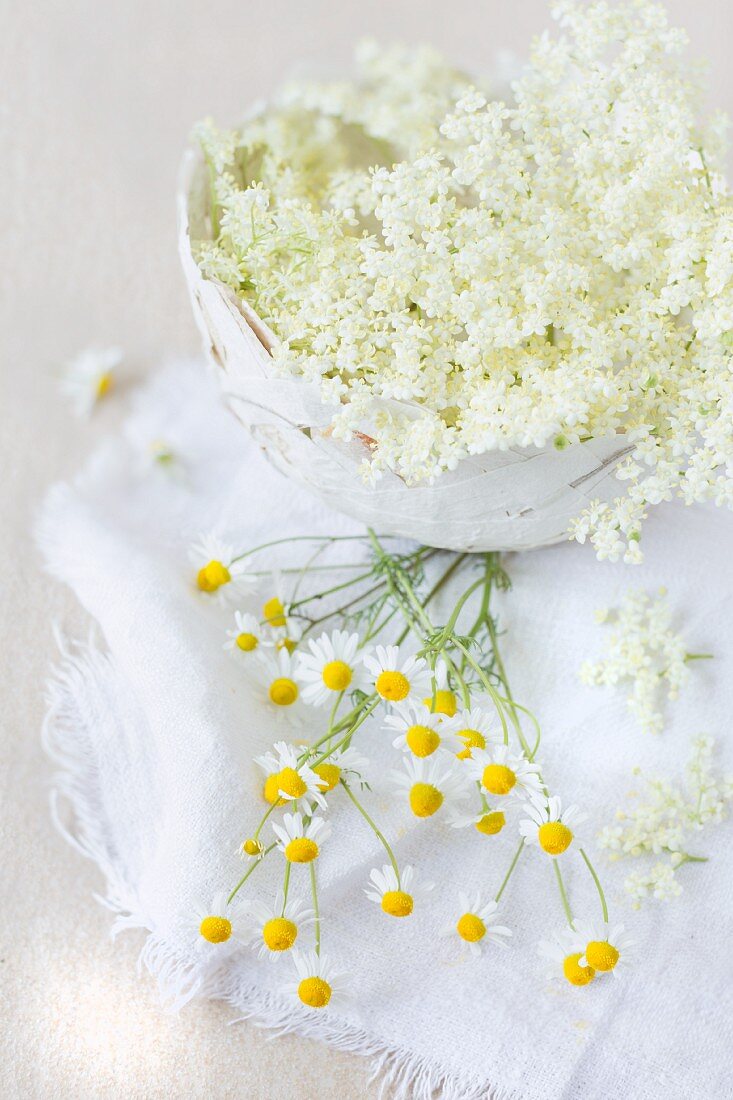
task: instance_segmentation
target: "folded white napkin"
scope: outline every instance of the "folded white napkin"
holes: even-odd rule
[[[627,1100],[731,1096],[733,885],[730,825],[702,833],[695,849],[711,859],[679,870],[684,896],[634,912],[621,885],[629,866],[611,866],[598,854],[612,915],[638,940],[633,967],[581,989],[549,981],[535,944],[564,923],[549,859],[536,848],[526,853],[502,901],[502,921],[514,930],[508,951],[495,948],[477,959],[437,934],[453,918],[459,889],[496,891],[518,839],[513,827],[494,839],[404,818],[388,805],[381,776],[396,761],[390,738],[377,723],[363,727],[354,743],[374,764],[373,806],[396,841],[398,856],[437,884],[430,901],[405,922],[389,919],[363,894],[370,869],[385,862],[375,838],[340,794],[333,798],[334,835],[320,858],[324,951],[351,974],[351,1001],[318,1013],[299,1008],[280,989],[292,977],[290,959],[260,962],[251,951],[200,953],[196,947],[195,909],[243,874],[236,848],[262,815],[261,776],[252,759],[283,734],[221,643],[232,615],[193,589],[187,546],[202,532],[216,528],[239,548],[291,534],[354,532],[356,525],[308,498],[269,467],[241,427],[221,406],[201,364],[175,363],[142,392],[122,438],[111,439],[72,485],[54,488],[41,515],[40,538],[49,566],[75,593],[100,627],[102,643],[68,648],[51,686],[46,738],[60,767],[56,789],[71,804],[74,842],[101,867],[107,879],[107,903],[118,913],[116,928],[143,926],[150,933],[142,956],[166,994],[226,998],[243,1014],[369,1055],[399,1097]],[[590,813],[582,832],[593,851],[593,836],[640,781],[630,775],[634,765],[676,778],[684,768],[694,734],[711,732],[731,764],[733,596],[733,516],[719,510],[661,508],[644,531],[646,563],[637,568],[597,563],[589,550],[572,544],[506,558],[514,589],[500,601],[504,654],[516,698],[539,715],[544,734],[540,761],[553,790]],[[629,586],[654,589],[666,584],[691,651],[713,650],[717,660],[699,664],[660,737],[640,733],[620,693],[579,685],[580,661],[601,651],[603,634],[592,618],[595,606],[614,606]],[[563,863],[577,916],[599,917],[597,897],[580,857],[570,852]],[[252,877],[242,893],[270,900],[279,884],[267,862]],[[180,459],[171,470],[153,463],[149,447],[159,439]],[[307,900],[307,874],[302,868],[293,886]]]

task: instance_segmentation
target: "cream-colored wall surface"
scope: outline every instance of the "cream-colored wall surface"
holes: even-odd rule
[[[192,122],[207,114],[234,123],[253,98],[266,95],[299,60],[321,67],[346,67],[354,40],[364,35],[435,42],[458,63],[484,69],[501,48],[522,52],[529,36],[550,24],[544,0],[222,0],[4,0],[0,5],[0,339],[2,345],[0,583],[2,613],[0,679],[0,1091],[2,1098],[166,1100],[241,1097],[250,1100],[353,1098],[376,1095],[362,1060],[292,1037],[269,1042],[253,1025],[225,1026],[230,1013],[218,1005],[192,1006],[178,1018],[163,1013],[150,980],[133,970],[140,941],[131,936],[109,944],[110,916],[90,896],[102,886],[99,874],[51,831],[46,796],[51,770],[38,745],[44,678],[54,653],[49,624],[54,618],[72,633],[84,634],[88,624],[68,594],[41,573],[30,535],[31,516],[48,482],[71,474],[101,435],[115,427],[124,412],[125,386],[88,428],[76,423],[58,397],[54,374],[61,363],[91,343],[119,343],[125,350],[131,385],[167,354],[198,350],[175,250],[174,193],[178,160]],[[710,57],[711,103],[733,110],[733,67],[730,63],[733,9],[727,0],[674,0],[669,9],[691,32],[695,52]]]

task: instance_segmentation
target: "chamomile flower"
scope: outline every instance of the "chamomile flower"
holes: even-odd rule
[[[302,952],[294,951],[293,956],[297,972],[297,979],[285,985],[285,992],[298,1000],[308,1008],[319,1009],[342,1002],[347,996],[347,975],[336,968],[326,955],[318,955],[314,952]]]
[[[424,659],[414,656],[402,657],[397,646],[376,646],[375,654],[365,654],[364,663],[370,674],[374,688],[381,698],[391,703],[404,702],[408,697],[423,694],[430,684],[430,672]]]
[[[487,836],[496,835],[502,831],[506,824],[506,814],[501,810],[493,810],[485,808],[473,813],[469,814],[464,811],[458,810],[448,816],[448,824],[454,828],[467,828],[472,827],[481,834]]]
[[[458,711],[450,721],[448,727],[454,736],[463,744],[457,754],[459,759],[464,760],[471,758],[473,749],[486,749],[488,745],[495,745],[500,743],[499,734],[495,729],[488,713],[480,707]]]
[[[453,760],[445,753],[425,759],[410,756],[406,757],[403,769],[393,771],[390,776],[392,784],[398,791],[407,794],[410,808],[413,815],[419,818],[431,817],[446,804],[454,804],[465,796],[466,790],[464,779],[456,770]]]
[[[481,784],[482,788],[492,796],[502,798],[528,795],[533,792],[540,793],[541,783],[538,775],[539,769],[537,765],[531,763],[522,755],[512,753],[504,744],[484,750],[473,748],[471,757],[466,766],[466,771]]]
[[[554,979],[562,977],[573,986],[582,986],[589,984],[597,975],[593,967],[581,962],[586,942],[573,929],[564,929],[554,935],[551,940],[541,941],[538,945],[538,952],[549,963],[548,976]]]
[[[248,837],[238,846],[236,852],[241,858],[246,860],[253,859],[262,859],[264,852],[264,847],[261,841],[253,837]]]
[[[290,615],[284,587],[280,573],[276,571],[272,573],[268,592],[262,606],[262,615],[263,625],[267,627],[273,637],[277,649],[292,653],[295,649],[302,633],[299,623]]]
[[[222,601],[232,600],[251,589],[255,579],[247,572],[251,561],[247,558],[238,558],[233,546],[220,539],[217,535],[211,533],[203,536],[190,548],[189,557],[196,570],[195,585],[199,591],[216,595]]]
[[[299,678],[303,684],[303,701],[316,706],[333,701],[339,693],[353,690],[364,683],[363,668],[363,653],[359,652],[360,640],[358,634],[340,630],[334,630],[330,633],[324,633],[316,640],[308,640],[309,653],[302,652],[298,653],[297,668]]]
[[[298,702],[300,694],[300,686],[296,678],[294,661],[287,649],[281,649],[275,653],[262,653],[256,667],[256,677],[266,704],[283,716],[289,711],[297,716],[297,709],[292,710]]]
[[[315,913],[298,899],[288,899],[286,903],[281,891],[276,898],[274,906],[269,905],[262,901],[253,901],[249,907],[247,917],[247,931],[250,938],[250,945],[257,949],[260,958],[268,957],[277,960],[286,952],[292,949],[298,937],[300,930],[315,921]]]
[[[318,777],[320,790],[325,794],[334,789],[342,778],[346,781],[352,782],[361,778],[364,772],[369,766],[368,760],[351,747],[341,750],[337,750],[330,754],[326,760],[312,766],[312,770]]]
[[[293,801],[304,799],[325,808],[326,804],[321,792],[323,788],[323,779],[305,762],[300,761],[301,752],[293,745],[282,740],[273,745],[273,750],[255,758],[255,762],[263,769],[266,775],[264,797],[269,803]]]
[[[427,705],[409,699],[406,703],[396,705],[393,711],[385,717],[385,726],[398,734],[393,742],[393,746],[420,758],[432,756],[439,748],[455,750],[461,742],[450,731],[442,715],[437,712],[432,712]]]
[[[192,925],[192,931],[196,933],[198,949],[205,952],[214,949],[229,951],[239,946],[246,936],[244,921],[245,907],[239,903],[228,904],[226,892],[218,892],[209,903],[195,904]]]
[[[273,823],[273,830],[277,838],[278,847],[283,853],[289,863],[310,863],[319,856],[321,844],[330,836],[331,826],[322,818],[314,816],[306,823],[300,812],[293,814],[284,814],[282,824]]]
[[[445,936],[457,935],[468,945],[472,955],[479,956],[484,948],[493,943],[506,947],[505,938],[512,935],[511,930],[505,926],[495,923],[497,916],[497,902],[482,898],[480,893],[469,895],[460,891],[458,899],[457,916],[441,933]]]
[[[244,613],[235,610],[234,617],[234,627],[226,631],[227,640],[224,644],[225,649],[231,651],[237,656],[253,654],[263,646],[270,646],[274,643],[267,637],[256,617],[250,613]]]
[[[446,664],[443,659],[438,659],[432,673],[429,693],[422,701],[432,712],[450,717],[456,715],[457,705],[457,699],[455,694],[450,688]]]
[[[375,868],[370,871],[370,886],[364,890],[368,898],[381,906],[382,910],[390,916],[401,918],[412,915],[416,900],[422,900],[434,887],[433,882],[417,882],[414,869],[411,865],[407,865],[401,870],[399,878],[392,864],[384,864],[381,870]]]
[[[106,349],[89,349],[83,352],[66,367],[61,384],[62,391],[68,397],[77,416],[85,419],[89,417],[96,404],[108,394],[114,383],[114,372],[122,359],[122,352],[117,346]]]
[[[519,822],[519,831],[527,844],[537,844],[545,852],[554,858],[567,850],[573,841],[576,827],[588,816],[582,813],[573,805],[562,811],[561,800],[554,796],[549,798],[531,798],[522,808],[528,816]]]
[[[601,973],[613,971],[614,975],[629,962],[629,949],[634,947],[635,941],[627,935],[622,924],[612,926],[605,922],[586,922],[576,921],[575,925],[578,935],[584,943],[584,949],[578,961],[580,966],[590,966],[597,972]],[[630,955],[633,959],[633,950]]]

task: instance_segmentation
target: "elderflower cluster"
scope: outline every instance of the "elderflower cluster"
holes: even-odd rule
[[[509,584],[495,554],[483,555],[485,574],[459,599],[446,627],[434,628],[417,588],[426,547],[391,556],[378,546],[371,568],[356,566],[357,576],[305,595],[299,588],[309,567],[293,570],[299,579],[293,589],[282,576],[256,572],[251,567],[259,548],[245,556],[213,534],[201,539],[192,550],[192,585],[203,600],[219,602],[224,593],[242,599],[267,576],[265,599],[234,610],[224,643],[264,709],[291,727],[288,735],[254,760],[262,774],[263,811],[254,830],[236,846],[247,867],[235,888],[195,914],[199,950],[250,948],[275,961],[292,952],[298,975],[291,988],[303,1006],[324,1009],[342,990],[342,973],[322,956],[318,869],[333,832],[331,809],[340,803],[355,813],[363,829],[372,831],[384,853],[384,862],[372,867],[361,888],[385,916],[403,921],[428,903],[451,917],[441,930],[458,949],[475,957],[505,944],[512,931],[500,921],[498,905],[521,854],[528,849],[553,862],[567,921],[572,919],[559,865],[573,859],[585,862],[604,898],[577,831],[587,816],[550,793],[536,758],[541,736],[536,719],[512,701],[506,680],[491,681],[497,635],[488,611],[492,586]],[[439,890],[413,867],[400,862],[369,801],[372,780],[397,811],[397,818],[426,829],[437,823],[465,831],[492,856],[500,833],[514,834],[514,854],[508,869],[487,876],[482,888],[453,896],[444,886]],[[555,974],[576,985],[586,985],[598,973],[614,971],[629,942],[620,926],[589,927],[579,951],[568,950]],[[270,852],[282,861],[283,883],[274,900],[242,899],[241,889]],[[381,644],[382,628],[398,610],[424,645],[416,651],[404,642]],[[468,636],[453,630],[467,597],[483,586],[482,610]],[[360,749],[369,744],[392,744],[394,767],[375,770]],[[521,714],[533,724],[535,745],[531,749],[522,729]],[[344,605],[325,612],[324,599],[341,592]],[[313,937],[314,951],[302,952],[303,938]],[[452,576],[458,561],[452,558],[444,577]],[[572,923],[574,946],[583,925]],[[331,619],[331,629],[313,629]]]
[[[616,813],[617,824],[606,826],[598,835],[598,846],[609,851],[611,859],[657,856],[661,858],[632,873],[625,881],[625,888],[635,900],[635,908],[646,898],[668,899],[681,893],[682,887],[677,878],[677,870],[686,863],[704,861],[704,857],[689,854],[685,849],[693,835],[709,825],[719,823],[726,816],[728,803],[733,799],[733,777],[716,775],[711,764],[714,742],[711,737],[701,736],[693,742],[693,753],[686,770],[686,783],[677,786],[667,779],[645,779],[649,796],[646,801],[637,803],[631,810],[621,809]],[[640,776],[640,768],[633,773]]]
[[[220,132],[207,122],[197,131],[211,176],[211,235],[197,246],[201,269],[245,298],[273,331],[275,368],[316,384],[333,410],[333,430],[341,438],[358,431],[373,441],[366,477],[393,469],[409,483],[429,481],[467,456],[514,447],[545,447],[623,433],[630,447],[618,470],[620,495],[611,504],[593,500],[572,526],[571,537],[592,542],[600,558],[639,560],[640,528],[650,506],[674,497],[733,506],[733,206],[723,172],[723,119],[698,120],[698,94],[684,53],[687,35],[668,26],[663,8],[646,0],[580,3],[564,0],[553,8],[560,34],[537,39],[528,66],[505,102],[492,96],[491,84],[456,72],[435,51],[365,46],[357,53],[358,75],[351,81],[292,84],[238,131]]]
[[[645,732],[660,733],[664,727],[664,719],[659,707],[661,692],[666,687],[667,699],[675,701],[690,675],[689,662],[709,655],[688,653],[683,639],[672,629],[672,613],[666,598],[666,590],[662,588],[654,599],[643,592],[628,592],[617,611],[602,609],[596,613],[597,621],[611,624],[613,632],[609,635],[605,656],[597,661],[584,661],[580,670],[580,679],[588,685],[603,686],[631,685],[631,691],[627,699],[628,707]]]

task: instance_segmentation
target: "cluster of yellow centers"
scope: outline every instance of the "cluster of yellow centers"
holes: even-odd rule
[[[456,928],[458,935],[467,942],[473,943],[481,940],[486,933],[486,926],[483,920],[477,915],[473,913],[464,913],[457,922]]]
[[[219,944],[225,942],[231,937],[232,931],[232,926],[230,921],[226,918],[219,916],[207,916],[201,921],[199,929],[201,935],[204,939],[213,944]]]
[[[281,792],[293,799],[298,799],[307,793],[307,785],[296,769],[289,767],[285,767],[279,772],[269,775],[265,781],[263,794],[266,801],[272,804],[280,803],[285,800],[280,798]]]
[[[352,670],[348,664],[341,660],[334,660],[329,662],[323,667],[322,674],[323,683],[330,690],[338,692],[346,690],[349,686],[352,680],[353,675]]]
[[[559,855],[567,849],[573,840],[573,832],[559,820],[541,825],[538,832],[539,845],[550,855]]]
[[[506,819],[504,813],[500,811],[492,811],[483,815],[475,824],[476,830],[485,835],[496,835],[503,829],[506,823]]]
[[[263,925],[262,934],[264,943],[270,950],[276,952],[289,950],[293,946],[298,934],[297,926],[291,921],[283,917],[277,917],[269,920]]]
[[[457,753],[457,758],[462,760],[471,758],[471,750],[474,748],[484,749],[486,746],[486,740],[483,734],[477,730],[467,728],[458,731],[457,736],[465,743],[465,748]]]
[[[231,576],[229,570],[221,561],[215,560],[211,560],[197,572],[197,585],[200,590],[206,592],[214,592],[224,585],[230,582]]]
[[[319,855],[319,847],[315,841],[306,837],[299,837],[290,841],[285,848],[284,853],[286,860],[295,863],[308,863],[314,860]]]
[[[498,764],[489,764],[484,769],[482,777],[482,783],[485,789],[495,796],[502,796],[511,792],[515,785],[517,780],[517,776],[513,770],[504,765]]]
[[[400,890],[387,891],[382,895],[381,906],[382,910],[387,914],[398,918],[409,916],[413,912],[414,900],[410,894]]]
[[[431,816],[437,812],[443,803],[444,797],[441,791],[434,785],[422,782],[418,782],[411,787],[409,795],[409,801],[412,812],[416,817],[423,818]]]
[[[378,694],[383,698],[391,702],[399,702],[404,700],[408,696],[410,689],[410,684],[408,679],[402,672],[386,670],[380,673],[375,683],[375,688]]]
[[[298,699],[298,686],[290,677],[278,677],[270,683],[268,694],[270,699],[275,705],[282,706],[290,706]]]
[[[319,977],[309,977],[300,982],[298,988],[298,995],[301,1001],[310,1008],[322,1008],[328,1005],[332,995],[332,989],[328,982]]]

